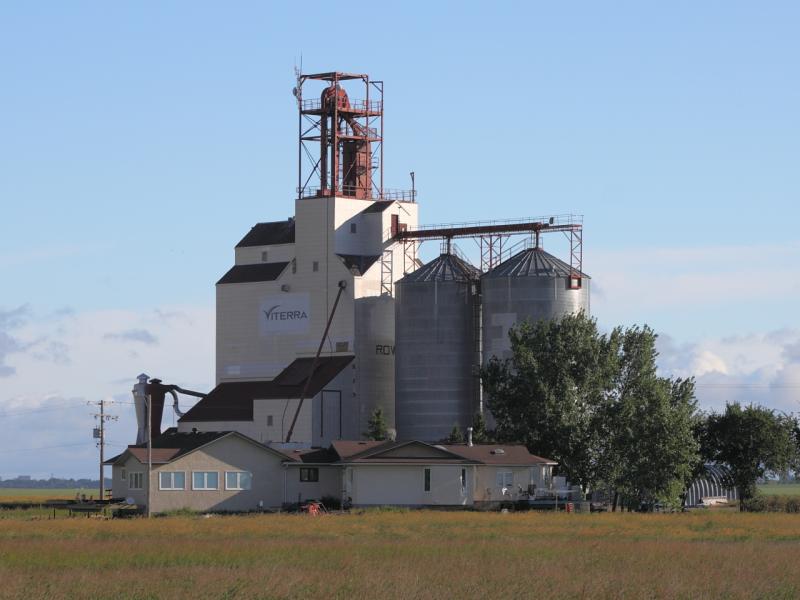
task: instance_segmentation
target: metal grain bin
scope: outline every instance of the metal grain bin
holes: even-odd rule
[[[539,248],[531,248],[518,253],[483,275],[481,282],[482,293],[483,353],[482,359],[485,365],[493,356],[506,359],[511,356],[508,332],[511,327],[526,320],[554,319],[583,310],[588,314],[590,310],[590,277],[582,275],[582,288],[570,290],[570,265]]]
[[[376,408],[381,407],[389,428],[395,427],[394,419],[395,409],[395,299],[387,296],[373,296],[355,299],[355,333],[354,348],[356,356],[355,388],[358,419],[356,437],[360,437],[367,429],[368,420]]]
[[[396,387],[396,419],[398,438],[437,441],[447,437],[455,423],[463,430],[471,425],[477,397],[477,379],[473,370],[478,361],[478,346],[479,298],[476,294],[477,282],[480,272],[466,262],[451,254],[443,254],[416,271],[407,275],[396,283],[396,355],[395,359]]]

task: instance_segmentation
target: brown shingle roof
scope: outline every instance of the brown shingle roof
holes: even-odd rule
[[[229,270],[216,284],[250,283],[257,282],[273,281],[277,279],[285,269],[289,263],[287,262],[277,262],[273,263],[261,263],[241,265],[236,265]]]
[[[516,464],[532,465],[545,464],[558,464],[554,461],[531,454],[524,445],[500,445],[484,444],[469,446],[465,444],[450,444],[441,446],[449,451],[469,459],[478,461],[485,464],[501,464],[505,465]]]
[[[169,428],[159,436],[154,438],[152,444],[152,462],[158,464],[167,463],[193,450],[209,443],[226,435],[231,432],[205,432],[179,433],[176,428]],[[147,444],[139,444],[137,445],[129,445],[126,451],[131,454],[141,462],[147,462]],[[124,452],[108,460],[105,464],[113,464],[125,454]]]
[[[238,436],[250,441],[254,444],[290,459],[286,451],[262,444],[238,432],[231,431],[211,432],[178,432],[176,428],[170,428],[152,441],[152,463],[157,464],[163,464],[171,462],[199,448],[229,435]],[[146,463],[148,459],[147,444],[129,445],[126,451],[108,460],[103,464],[114,464],[128,452],[142,463]]]
[[[295,222],[293,218],[285,221],[257,223],[244,237],[236,246],[237,248],[280,244],[289,244],[295,242]]]
[[[280,450],[280,452],[285,453],[291,461],[307,464],[327,464],[336,462],[339,458],[331,448],[309,448],[307,449],[300,449],[291,451],[287,450]]]
[[[258,399],[288,399],[299,398],[308,377],[313,358],[298,358],[271,381],[225,382],[220,384],[182,416],[178,422],[223,421],[251,421],[253,417],[253,400]],[[305,398],[312,398],[347,366],[354,359],[354,355],[339,355],[320,358],[313,374]]]
[[[362,441],[349,441],[341,440],[332,442],[331,448],[339,457],[340,462],[364,462],[368,461],[395,462],[448,460],[447,461],[462,459],[466,461],[485,464],[508,465],[527,465],[556,464],[554,461],[531,454],[524,445],[483,444],[470,446],[463,444],[439,444],[433,445],[420,442]],[[410,447],[428,446],[455,455],[452,459],[412,456],[403,456],[403,450],[406,446]],[[396,449],[392,457],[381,457],[383,453]]]
[[[401,463],[414,462],[434,462],[438,461],[453,462],[472,462],[471,460],[454,453],[443,447],[429,444],[419,441],[392,441],[370,442],[337,441],[332,443],[332,448],[341,458],[341,462]]]

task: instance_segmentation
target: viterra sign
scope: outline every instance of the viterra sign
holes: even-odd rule
[[[266,297],[261,301],[259,314],[260,332],[264,336],[278,333],[285,334],[299,334],[306,333],[308,329],[310,311],[308,294],[290,294],[289,293]]]

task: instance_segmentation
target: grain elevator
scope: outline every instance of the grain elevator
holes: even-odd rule
[[[294,216],[253,225],[234,248],[234,264],[216,283],[216,387],[179,418],[178,431],[238,431],[260,442],[323,446],[337,439],[363,439],[370,416],[379,407],[399,439],[442,440],[454,426],[466,429],[477,411],[488,410],[480,386],[479,369],[491,356],[508,357],[508,329],[526,319],[546,319],[589,308],[589,279],[582,271],[582,219],[574,215],[441,226],[420,226],[416,190],[388,190],[383,186],[383,83],[363,74],[332,72],[298,76],[294,93],[298,111],[298,174]],[[557,233],[567,240],[569,256],[561,260],[541,249],[542,234]],[[425,264],[420,260],[419,247],[426,242],[441,243],[439,255]],[[459,240],[474,242],[476,260],[469,260],[455,245]]]

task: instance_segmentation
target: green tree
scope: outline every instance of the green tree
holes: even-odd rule
[[[796,462],[798,451],[795,434],[798,422],[793,418],[761,406],[742,406],[738,403],[727,404],[724,413],[713,412],[707,415],[700,431],[702,456],[706,460],[725,464],[730,468],[732,483],[736,486],[740,500],[740,510],[745,502],[756,494],[756,481],[768,474],[780,472]]]
[[[447,439],[447,442],[453,444],[464,443],[464,437],[461,430],[458,426],[458,424],[454,424],[452,429]]]
[[[694,468],[699,459],[698,444],[694,436],[694,429],[697,417],[693,380],[673,380],[657,376],[656,363],[657,353],[655,345],[657,337],[653,330],[646,326],[615,330],[613,348],[617,353],[612,363],[615,368],[615,377],[607,398],[606,410],[598,420],[605,436],[607,455],[602,462],[604,480],[636,506],[646,505],[652,507],[656,502],[677,503],[679,496],[691,480]]]
[[[513,358],[506,360],[491,359],[482,373],[484,388],[489,398],[489,407],[497,425],[495,434],[500,441],[522,442],[535,454],[553,459],[559,463],[559,470],[574,483],[590,488],[597,480],[597,429],[595,419],[604,399],[604,391],[608,388],[610,369],[606,363],[610,356],[607,348],[608,340],[598,332],[596,322],[582,313],[565,316],[561,319],[524,322],[509,332]]]
[[[612,489],[626,497],[630,505],[676,502],[689,480],[698,459],[698,446],[693,434],[696,421],[696,408],[693,380],[675,380],[659,377],[656,368],[656,334],[648,327],[617,328],[605,336],[598,331],[594,320],[581,313],[554,320],[523,324],[510,332],[512,358],[504,361],[493,359],[483,371],[483,380],[492,413],[497,423],[496,433],[502,440],[524,442],[531,452],[559,462],[558,471],[587,490],[602,486]]]
[[[488,431],[485,418],[481,411],[475,413],[473,420],[473,442],[477,444],[487,443],[491,441],[491,437]]]
[[[388,439],[388,429],[382,409],[383,408],[377,407],[372,413],[367,425],[367,431],[365,435],[368,440],[381,441]]]

